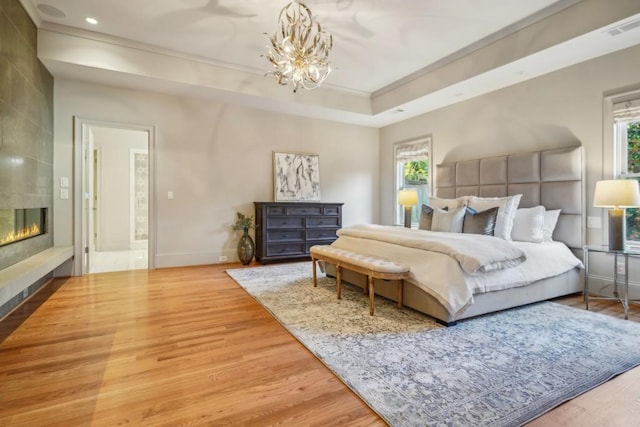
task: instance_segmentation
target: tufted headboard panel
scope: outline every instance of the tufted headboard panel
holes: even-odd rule
[[[453,198],[469,195],[484,197],[499,197],[518,194],[523,194],[519,207],[530,207],[542,205],[547,209],[561,209],[561,214],[552,239],[566,243],[570,248],[581,249],[583,245],[584,227],[584,168],[583,147],[572,147],[472,160],[444,163],[436,167],[436,196],[442,198]]]

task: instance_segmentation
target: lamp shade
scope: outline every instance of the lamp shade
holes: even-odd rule
[[[405,206],[412,206],[418,204],[418,193],[414,190],[400,190],[398,196],[398,204]]]
[[[618,180],[606,180],[598,181],[595,188],[593,206],[598,207],[619,208],[636,207],[640,207],[640,188],[637,180],[620,179]]]

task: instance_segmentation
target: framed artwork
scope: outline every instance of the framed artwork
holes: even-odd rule
[[[274,180],[274,201],[320,201],[319,155],[315,154],[295,153],[273,152],[273,158]]]

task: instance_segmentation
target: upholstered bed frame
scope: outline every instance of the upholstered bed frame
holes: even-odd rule
[[[495,157],[444,163],[436,167],[436,196],[442,198],[454,198],[467,195],[483,197],[494,197],[523,194],[519,207],[544,206],[548,209],[561,209],[561,214],[552,238],[568,245],[580,258],[585,226],[584,209],[584,160],[582,147],[578,146]],[[580,270],[573,269],[566,273],[521,287],[475,295],[473,304],[461,314],[453,316],[433,297],[411,283],[411,279],[405,280],[404,293],[404,305],[430,315],[443,324],[452,325],[458,320],[539,301],[545,300],[582,291],[583,276]],[[376,285],[376,293],[395,301],[396,284],[382,282]],[[362,287],[366,279],[356,273],[346,271],[342,279]],[[332,266],[327,266],[328,275],[333,273]]]
[[[582,250],[585,222],[583,211],[584,207],[583,154],[582,146],[564,148],[464,161],[444,163],[436,167],[436,195],[441,198],[453,198],[469,195],[484,197],[496,197],[523,194],[519,207],[530,207],[542,205],[547,209],[561,209],[561,214],[553,238],[566,244],[571,248]]]

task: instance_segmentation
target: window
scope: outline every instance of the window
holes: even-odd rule
[[[616,167],[615,174],[617,178],[633,179],[640,180],[640,99],[636,99],[619,103],[613,104],[614,135],[614,139],[616,158]],[[629,244],[640,246],[640,209],[636,208],[626,210],[626,236]]]
[[[402,189],[415,189],[418,195],[418,205],[413,207],[412,212],[412,224],[418,224],[420,215],[420,206],[427,203],[429,195],[431,164],[431,158],[430,153],[431,139],[429,138],[394,145],[394,158],[396,174],[395,203],[396,207],[395,212],[395,224],[404,224],[404,208],[397,204],[398,192]]]

